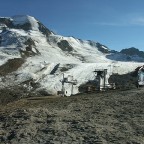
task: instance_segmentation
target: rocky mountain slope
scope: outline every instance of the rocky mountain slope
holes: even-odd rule
[[[65,84],[65,90],[67,95],[75,94],[79,92],[79,86],[89,81],[95,79],[94,70],[100,68],[104,68],[108,69],[107,80],[106,78],[107,85],[109,76],[113,73],[118,73],[120,74],[129,72],[133,70],[138,66],[142,66],[142,63],[135,63],[138,62],[143,62],[144,58],[138,57],[132,57],[128,60],[128,56],[120,53],[114,53],[107,47],[102,44],[88,40],[83,40],[72,37],[65,37],[55,34],[47,28],[40,22],[33,17],[29,16],[15,16],[10,18],[4,17],[0,17],[0,82],[1,88],[9,86],[22,85],[28,88],[29,91],[37,91],[42,92],[48,94],[57,94],[57,91],[60,91],[62,87],[61,81],[64,73],[64,76],[67,77],[71,76],[71,79],[77,80],[77,85],[74,86],[73,93],[71,90],[72,85],[68,83]]]
[[[135,56],[139,57],[144,58],[144,51],[140,51],[140,50],[134,47],[130,47],[132,48],[122,49],[120,52],[129,56]]]

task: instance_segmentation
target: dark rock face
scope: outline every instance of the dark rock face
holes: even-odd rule
[[[14,25],[13,22],[13,20],[9,18],[0,18],[0,23],[5,24],[7,27],[12,28],[18,29],[22,29],[28,31],[26,30],[31,30],[31,24],[27,22],[22,25],[21,23],[21,25],[17,24],[19,25]]]
[[[39,30],[45,35],[48,37],[52,32],[48,29],[42,24],[39,22],[38,21],[39,26]]]
[[[97,45],[97,43],[90,40],[88,40],[89,44],[92,46],[96,47]]]
[[[73,68],[74,66],[75,68],[75,64],[66,64],[62,67],[60,67],[60,71],[63,72],[67,71]]]
[[[41,53],[36,49],[34,40],[30,38],[26,40],[24,44],[26,45],[25,50],[19,49],[21,50],[19,50],[22,57],[23,58],[36,55]],[[35,52],[32,50],[35,49]]]
[[[99,51],[101,51],[103,53],[109,53],[109,49],[105,46],[97,42],[94,42],[90,40],[88,40],[89,44],[94,47],[97,47]],[[105,48],[104,49],[104,47],[105,47]]]
[[[13,26],[12,21],[12,19],[8,18],[0,18],[0,22],[1,24],[5,24],[6,26],[11,28]]]
[[[102,53],[109,53],[109,49],[105,46],[99,43],[96,43],[96,46],[97,46],[98,50],[101,51]],[[104,49],[103,46],[105,47]],[[106,48],[106,49],[105,49]]]
[[[71,44],[67,43],[69,42],[65,40],[61,40],[61,41],[57,43],[59,48],[60,48],[64,51],[68,51],[69,52],[73,51],[73,47],[69,45]]]
[[[34,41],[30,38],[24,43],[27,45],[31,45],[35,46],[35,45]]]
[[[1,66],[0,67],[0,76],[4,76],[14,71],[16,71],[20,66],[21,68],[21,65],[26,61],[24,59],[20,58],[13,58],[15,59],[11,59],[6,62],[6,63]]]
[[[23,29],[23,30],[27,31],[32,29],[32,27],[30,23],[26,23],[22,25],[13,25],[13,28],[19,29]]]
[[[115,83],[116,84],[116,88],[119,89],[132,89],[137,87],[137,73],[138,72],[134,71],[133,72],[121,75],[117,74],[112,74],[114,75],[110,76],[109,81],[109,83]]]

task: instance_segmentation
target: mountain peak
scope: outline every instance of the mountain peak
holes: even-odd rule
[[[5,28],[6,27],[16,29],[22,29],[26,31],[29,30],[39,31],[43,33],[43,34],[47,36],[53,33],[52,31],[51,31],[47,28],[40,22],[33,17],[28,15],[14,15],[16,16],[8,17],[0,17],[0,26]]]
[[[38,30],[39,24],[38,26],[38,22],[34,17],[27,15],[17,15],[12,17],[13,21],[14,26],[15,25],[19,25],[30,24],[33,31],[34,30]]]

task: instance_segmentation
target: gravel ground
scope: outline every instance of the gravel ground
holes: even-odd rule
[[[83,94],[75,96],[69,97],[35,97],[27,99],[23,99],[0,106],[0,143],[3,144],[144,144],[144,88],[136,89],[124,91],[110,91],[99,93]]]

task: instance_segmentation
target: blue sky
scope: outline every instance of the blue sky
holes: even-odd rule
[[[16,15],[29,15],[33,16],[42,22],[46,26],[58,34],[66,36],[72,36],[86,40],[91,40],[99,42],[107,46],[111,49],[114,49],[119,51],[124,48],[134,47],[138,48],[144,52],[144,0],[0,0],[1,5],[0,8],[0,16],[5,17]]]

